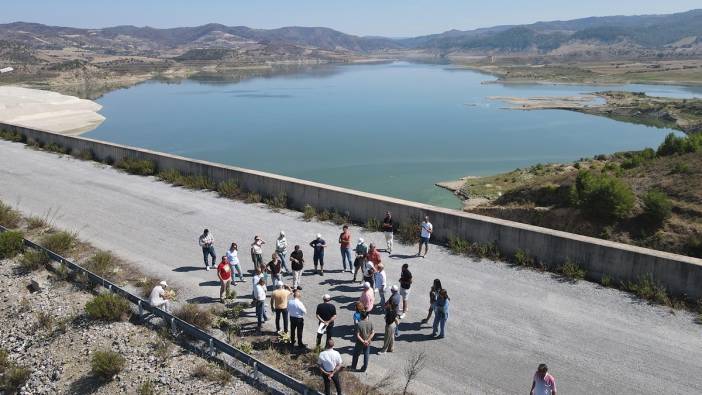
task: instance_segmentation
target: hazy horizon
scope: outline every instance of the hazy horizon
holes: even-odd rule
[[[527,4],[506,0],[494,0],[488,4],[467,4],[458,0],[447,0],[439,7],[427,0],[400,1],[390,0],[381,4],[368,0],[360,0],[354,3],[334,4],[321,0],[306,0],[293,3],[280,0],[272,0],[240,4],[229,1],[218,0],[196,5],[185,1],[154,0],[147,3],[133,0],[125,0],[119,3],[101,4],[95,1],[77,0],[62,1],[60,7],[47,7],[44,2],[35,0],[5,4],[0,23],[30,22],[59,26],[83,28],[101,28],[124,25],[146,26],[161,28],[196,26],[212,23],[218,23],[229,26],[245,26],[253,28],[268,29],[290,26],[326,27],[346,33],[362,36],[407,37],[438,33],[454,29],[465,30],[503,25],[529,24],[542,21],[569,20],[596,16],[666,14],[689,11],[701,7],[699,1],[681,0],[646,5],[634,0],[621,0],[617,2],[598,0],[574,4],[555,0],[543,0]]]

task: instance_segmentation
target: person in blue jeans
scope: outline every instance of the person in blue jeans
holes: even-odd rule
[[[437,335],[437,330],[440,326],[440,332],[438,338],[445,338],[445,326],[449,316],[449,304],[450,298],[449,298],[445,289],[441,289],[441,290],[435,303],[434,304],[434,312],[435,314],[433,324],[433,330],[432,335],[433,337]]]
[[[214,240],[212,235],[208,229],[204,229],[203,234],[199,236],[198,241],[199,246],[202,248],[204,263],[206,270],[210,271],[210,265],[208,265],[208,256],[211,256],[211,267],[214,268],[215,266],[216,256],[214,248]]]
[[[370,351],[370,344],[375,334],[372,323],[368,319],[368,313],[364,311],[361,314],[361,321],[356,323],[356,341],[351,365],[352,370],[357,370],[358,359],[362,351],[364,355],[363,367],[358,372],[365,372],[368,366]]]
[[[267,321],[268,318],[265,306],[266,294],[265,283],[265,279],[261,278],[256,286],[254,295],[256,316],[257,318],[257,332],[260,333],[261,331],[263,322]]]
[[[351,240],[352,238],[348,225],[343,225],[343,232],[339,235],[340,250],[342,259],[343,271],[351,273],[352,268],[351,249]],[[348,263],[348,270],[347,267],[347,261]]]
[[[322,238],[321,234],[318,233],[313,241],[309,245],[313,248],[314,252],[313,257],[313,262],[315,270],[314,273],[317,274],[324,275],[323,266],[324,268],[324,250],[326,247],[326,242]],[[318,272],[318,264],[320,269]]]

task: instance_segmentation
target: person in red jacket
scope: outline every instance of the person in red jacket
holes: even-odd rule
[[[231,267],[228,262],[226,256],[222,256],[222,259],[217,268],[217,274],[220,281],[220,299],[221,303],[225,303],[224,301],[226,296],[229,295],[229,290],[231,283],[232,276],[231,271]]]

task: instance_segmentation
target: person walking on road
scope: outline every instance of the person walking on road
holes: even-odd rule
[[[240,262],[238,256],[238,245],[233,242],[230,247],[230,248],[226,253],[227,260],[232,270],[232,275],[236,271],[239,277],[239,281],[242,282],[244,281],[241,267]],[[237,282],[233,276],[233,285],[237,286]]]
[[[318,360],[318,365],[324,381],[324,391],[325,395],[331,395],[331,382],[333,381],[335,386],[337,395],[342,395],[342,389],[340,374],[339,375],[343,361],[340,354],[334,349],[334,341],[330,338],[326,343],[326,347],[324,351],[320,352]]]
[[[386,211],[382,224],[382,230],[384,234],[386,242],[386,251],[390,254],[392,254],[394,225],[390,211]]]
[[[333,335],[334,322],[336,318],[336,308],[331,302],[331,296],[326,293],[323,297],[323,303],[319,304],[316,309],[316,318],[318,319],[320,327],[317,332],[317,339],[316,344],[318,347],[321,343],[322,334],[326,333],[326,341],[329,342]]]
[[[260,335],[261,331],[263,322],[268,320],[265,303],[266,295],[265,280],[262,278],[260,278],[256,287],[255,292],[255,305],[257,321],[257,331]]]
[[[284,269],[286,274],[289,274],[290,272],[286,262],[288,243],[284,231],[281,230],[278,237],[276,241],[276,253],[280,259],[281,264],[283,269]]]
[[[440,328],[439,338],[445,338],[445,326],[447,321],[449,317],[449,304],[450,299],[447,293],[447,289],[440,289],[438,297],[434,305],[434,316],[433,329],[432,336],[437,336],[437,330]]]
[[[276,333],[280,333],[280,319],[282,316],[284,332],[288,333],[288,299],[291,293],[290,288],[282,282],[278,282],[277,289],[272,292],[271,297],[271,308],[275,313]]]
[[[363,367],[358,372],[365,372],[368,366],[370,350],[370,345],[375,334],[372,323],[368,318],[368,312],[361,314],[361,321],[356,323],[356,341],[353,354],[351,366],[352,370],[357,370],[358,359],[362,351],[364,355]]]
[[[304,261],[303,253],[299,245],[295,245],[293,251],[290,256],[291,267],[293,272],[293,288],[297,288],[300,284],[301,273],[302,273]]]
[[[278,284],[282,283],[281,272],[281,262],[277,253],[273,253],[272,256],[271,261],[269,261],[266,267],[267,271],[270,275],[274,288],[277,288]]]
[[[555,395],[557,394],[555,378],[548,372],[548,368],[546,364],[540,364],[537,369],[536,373],[534,375],[530,395]]]
[[[378,271],[374,274],[375,288],[379,292],[380,302],[379,307],[380,305],[381,310],[384,309],[385,302],[386,288],[387,279],[385,269],[384,271],[384,266],[382,263],[378,265]]]
[[[232,278],[232,274],[231,267],[228,262],[226,256],[222,256],[221,262],[217,267],[217,275],[220,281],[220,302],[224,304],[226,299],[230,293],[230,286]]]
[[[343,225],[343,230],[339,237],[340,250],[342,259],[343,270],[344,272],[348,271],[350,273],[352,269],[351,250],[351,241],[352,237],[348,225]],[[347,268],[347,261],[348,263],[348,269]]]
[[[211,257],[211,267],[214,268],[216,261],[216,256],[214,246],[214,239],[212,235],[208,229],[204,229],[203,233],[198,237],[198,243],[202,250],[205,268],[206,270],[210,271],[210,265],[208,265],[208,256]]]
[[[408,310],[408,300],[410,292],[412,281],[412,274],[408,268],[409,265],[405,263],[402,266],[401,276],[399,281],[400,283],[400,294],[402,298],[403,304],[402,312],[399,318],[403,319]]]
[[[304,348],[307,346],[303,343],[302,339],[304,324],[304,317],[307,312],[305,307],[301,299],[302,295],[300,290],[295,290],[293,294],[293,298],[288,301],[288,313],[290,317],[290,336],[291,346],[294,346],[296,337],[297,336],[298,348]]]
[[[362,269],[365,264],[366,258],[368,251],[368,249],[364,242],[364,238],[359,238],[357,244],[355,248],[356,257],[354,261],[354,275],[353,282],[355,282],[357,277],[358,272]]]
[[[162,309],[165,313],[170,313],[170,306],[171,306],[168,293],[165,291],[168,286],[167,281],[160,281],[160,283],[155,286],[150,293],[149,302],[151,306]]]
[[[318,233],[313,241],[311,241],[309,245],[313,248],[314,253],[313,257],[313,261],[315,270],[315,274],[324,275],[324,250],[326,247],[326,242],[322,239],[322,235]],[[318,264],[320,269],[318,272]]]
[[[431,317],[434,310],[434,305],[438,297],[439,292],[442,288],[441,282],[439,279],[435,279],[429,293],[429,300],[430,302],[428,312],[426,318],[421,321],[421,323],[427,323]]]
[[[383,355],[387,352],[393,352],[394,348],[394,344],[395,332],[397,326],[399,322],[399,318],[397,312],[391,308],[387,308],[385,311],[385,324],[384,341],[382,349],[377,353]]]
[[[370,286],[368,282],[363,283],[363,290],[359,300],[363,305],[366,312],[369,313],[372,311],[375,303],[374,290]]]
[[[424,257],[428,252],[428,243],[432,233],[433,233],[433,225],[429,221],[429,217],[425,216],[423,221],[420,225],[420,235],[419,250],[416,256],[420,256]],[[425,247],[425,251],[423,255],[421,253],[423,244]]]
[[[263,262],[263,251],[262,247],[265,242],[257,235],[256,235],[251,245],[251,256],[254,268],[261,268],[261,272],[265,272],[265,268]]]

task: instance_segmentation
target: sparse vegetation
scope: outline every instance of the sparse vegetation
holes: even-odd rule
[[[22,142],[24,141],[24,137],[20,134],[18,132],[5,130],[3,129],[4,130],[0,130],[0,139],[6,140],[14,142]]]
[[[236,180],[231,179],[224,181],[220,182],[217,186],[217,191],[219,195],[226,198],[233,199],[238,197],[240,193],[239,187]]]
[[[514,261],[517,265],[522,266],[530,267],[534,266],[534,258],[529,255],[529,253],[523,250],[520,249],[515,252],[514,257]]]
[[[35,271],[45,267],[50,261],[48,255],[42,251],[34,250],[29,249],[25,251],[20,260],[20,268],[26,272]]]
[[[303,219],[308,222],[312,220],[316,216],[316,212],[315,208],[308,204],[307,203],[304,207],[303,214]]]
[[[18,212],[8,205],[0,201],[0,225],[1,225],[7,228],[16,228],[20,225],[21,216],[19,212]]]
[[[110,251],[99,251],[94,255],[86,262],[85,267],[88,270],[99,276],[109,278],[115,269],[115,258]]]
[[[333,217],[333,213],[330,211],[326,209],[318,213],[318,217],[317,215],[319,221],[328,221],[332,219]]]
[[[411,354],[408,358],[403,368],[403,374],[405,379],[405,383],[402,394],[406,395],[411,384],[419,375],[426,365],[427,355],[425,351],[419,351]]]
[[[12,258],[23,251],[24,249],[23,233],[18,231],[8,231],[0,233],[0,259]]]
[[[403,222],[399,224],[397,233],[398,239],[401,243],[408,245],[412,245],[419,242],[420,229],[419,220],[415,218],[414,221],[410,220],[410,222]]]
[[[75,157],[79,159],[87,161],[91,161],[95,160],[95,157],[92,150],[88,149],[83,149],[85,150],[82,150],[76,154],[74,154]]]
[[[48,227],[48,222],[46,218],[36,216],[32,216],[32,217],[27,218],[27,229],[30,230],[40,229]]]
[[[13,364],[9,364],[4,370],[0,378],[0,390],[8,395],[17,393],[22,386],[27,382],[32,372],[29,368]]]
[[[450,250],[453,254],[465,254],[469,253],[471,249],[471,245],[469,241],[465,240],[453,235],[449,235],[448,241],[448,245]]]
[[[188,303],[183,305],[177,310],[175,312],[175,316],[190,324],[203,329],[207,329],[211,327],[214,319],[213,314],[208,310],[202,309],[194,304]]]
[[[116,167],[117,167],[131,174],[147,176],[156,174],[157,168],[155,163],[151,161],[147,160],[143,160],[131,158],[126,158],[117,163]]]
[[[247,193],[245,201],[247,203],[260,203],[262,199],[260,194],[259,194],[255,192],[250,192],[248,193]]]
[[[612,283],[612,280],[610,275],[604,274],[604,276],[603,274],[600,281],[601,281],[602,286],[606,287],[610,287]]]
[[[251,353],[253,350],[253,346],[250,342],[244,341],[240,341],[242,342],[237,343],[236,347],[241,351],[247,354],[251,354]]]
[[[98,378],[104,381],[109,381],[122,371],[126,364],[126,359],[120,354],[116,352],[108,350],[97,350],[99,351],[94,351],[91,360],[91,373]]]
[[[141,384],[140,384],[137,390],[137,394],[140,395],[154,395],[156,391],[153,382],[148,379]]]
[[[77,238],[77,234],[73,232],[61,231],[45,235],[41,240],[41,245],[45,248],[58,254],[63,255],[72,251],[77,245],[78,240]]]
[[[573,261],[569,259],[560,267],[560,272],[563,276],[567,278],[575,281],[585,279],[586,271]]]
[[[141,289],[141,295],[144,297],[148,297],[153,289],[160,281],[158,279],[150,277],[145,277],[140,279],[136,282],[136,286]]]
[[[702,134],[698,133],[680,137],[673,133],[669,133],[666,137],[663,143],[659,147],[657,151],[657,156],[666,156],[697,152],[702,148]]]
[[[380,231],[381,229],[381,224],[379,220],[377,218],[371,217],[372,218],[368,218],[365,224],[365,228],[369,231],[374,231],[372,232]]]
[[[660,191],[655,190],[651,190],[644,195],[643,200],[644,215],[649,222],[658,226],[659,226],[671,216],[673,207],[672,203],[666,194]]]
[[[49,332],[53,329],[54,323],[54,318],[51,314],[41,311],[36,314],[37,321],[36,325],[37,329],[45,330],[45,331]]]
[[[200,379],[204,379],[221,384],[227,384],[231,379],[231,375],[226,371],[218,366],[211,364],[202,364],[195,367],[192,373],[192,376]]]
[[[96,296],[89,302],[85,306],[86,314],[92,319],[112,322],[126,320],[131,313],[130,305],[128,301],[122,297],[112,293],[103,293]]]
[[[654,302],[670,306],[671,302],[666,289],[662,284],[655,282],[651,273],[640,277],[634,282],[626,282],[624,285],[624,289],[635,294],[641,298]]]
[[[277,195],[273,197],[267,199],[263,202],[266,204],[270,207],[275,210],[278,210],[287,208],[287,197],[286,193],[282,192]]]

